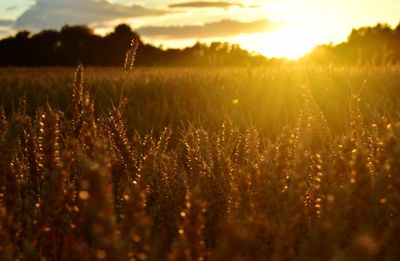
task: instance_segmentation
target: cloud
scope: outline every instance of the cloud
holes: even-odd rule
[[[15,21],[13,20],[4,19],[0,19],[0,26],[8,27],[9,26],[13,25]]]
[[[11,32],[9,30],[3,29],[0,28],[0,39],[5,38],[10,36]]]
[[[16,21],[14,27],[18,29],[24,28],[29,29],[38,30],[46,28],[59,28],[66,24],[86,24],[98,22],[104,22],[116,19],[130,18],[135,17],[163,15],[169,12],[163,10],[151,9],[138,5],[127,6],[118,4],[112,4],[104,0],[36,0],[36,3],[21,15]]]
[[[187,2],[169,5],[170,8],[207,8],[211,7],[220,8],[227,8],[231,6],[235,6],[243,8],[245,6],[241,5],[243,4],[230,2],[214,1],[195,1],[191,2]]]
[[[261,5],[249,5],[248,8],[260,8],[263,6]]]
[[[10,6],[5,9],[3,10],[8,11],[13,11],[17,9],[17,6]]]
[[[273,30],[278,25],[265,19],[246,23],[233,20],[223,20],[218,22],[208,23],[201,25],[173,26],[166,27],[152,26],[143,27],[136,30],[139,34],[150,37],[169,39],[202,38],[227,37],[244,34],[264,32]]]

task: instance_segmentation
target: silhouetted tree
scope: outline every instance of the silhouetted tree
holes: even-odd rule
[[[51,30],[46,30],[32,36],[30,40],[30,56],[28,60],[29,65],[48,66],[53,66],[58,64],[59,56],[59,49],[61,45],[60,35],[57,31]]]
[[[91,43],[94,39],[92,39],[96,37],[93,33],[88,27],[84,26],[67,26],[62,27],[60,34],[60,38],[61,42],[59,47],[60,59],[66,64],[64,65],[73,66],[80,62],[85,63],[85,64],[91,62],[88,58],[93,51]]]
[[[385,24],[378,24],[373,27],[362,27],[358,29],[353,29],[346,42],[339,44],[335,46],[331,45],[325,45],[316,47],[312,53],[304,59],[319,64],[328,63],[358,65],[363,64],[372,65],[400,63],[400,24],[394,29]]]
[[[254,55],[242,49],[237,45],[219,42],[215,42],[208,45],[198,42],[194,46],[183,49],[172,49],[164,50],[142,42],[137,34],[127,24],[120,24],[110,33],[103,37],[97,35],[88,27],[84,25],[78,26],[64,26],[60,31],[48,30],[32,35],[26,31],[19,32],[15,36],[0,40],[0,66],[74,66],[80,62],[86,65],[101,66],[122,66],[124,62],[124,57],[132,39],[135,35],[140,42],[136,63],[138,65],[152,66],[156,65],[169,66],[198,66],[261,65],[266,64],[267,59],[260,55]]]

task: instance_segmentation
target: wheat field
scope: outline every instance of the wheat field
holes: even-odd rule
[[[139,68],[125,71],[119,68],[45,68],[27,69],[4,68],[0,72],[0,260],[398,260],[400,253],[400,66],[364,67],[305,67],[290,65],[279,68]]]

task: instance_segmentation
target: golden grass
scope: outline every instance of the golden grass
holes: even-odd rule
[[[1,71],[0,143],[0,260],[294,260],[395,260],[400,254],[400,175],[400,130],[398,94],[400,71],[399,67],[322,68],[238,69],[138,68],[132,76],[113,69],[87,69],[84,77],[81,65],[76,71],[75,80],[71,79],[74,71],[67,69],[5,69]],[[119,97],[123,84],[126,89],[126,100]]]

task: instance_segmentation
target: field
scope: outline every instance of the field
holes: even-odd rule
[[[364,67],[302,67],[298,64],[279,68],[135,68],[127,73],[119,68],[72,68],[0,69],[0,260],[398,260],[400,253],[400,66]]]

